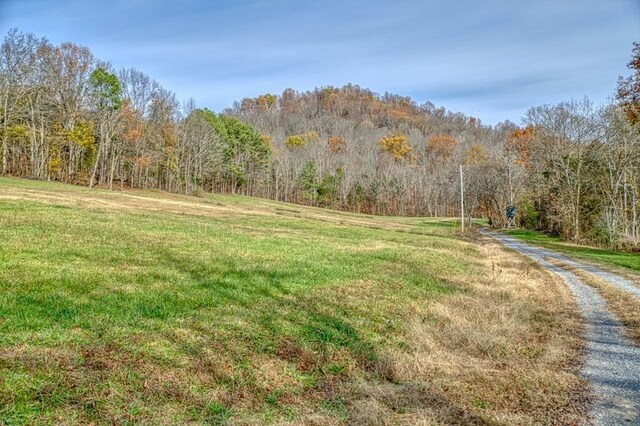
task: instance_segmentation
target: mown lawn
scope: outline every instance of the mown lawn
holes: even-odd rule
[[[632,271],[640,272],[640,253],[611,250],[596,247],[573,244],[562,240],[558,238],[549,236],[540,232],[525,230],[507,230],[507,234],[523,241],[556,251],[571,256],[589,261],[593,261],[605,264],[619,266]]]
[[[476,304],[469,278],[488,276],[479,245],[454,236],[453,222],[427,219],[380,218],[302,207],[242,197],[212,196],[202,199],[145,191],[114,193],[59,184],[0,178],[0,424],[125,424],[143,422],[154,424],[203,424],[292,422],[309,421],[330,424],[362,417],[362,403],[373,384],[409,392],[407,400],[417,399],[415,405],[398,405],[396,396],[378,396],[388,419],[416,418],[483,421],[501,415],[520,412],[518,399],[501,395],[481,394],[486,378],[468,377],[459,389],[445,381],[434,386],[425,378],[402,376],[389,354],[400,354],[403,366],[419,350],[409,328],[417,320],[423,333],[458,327],[452,320],[425,309],[458,297]],[[468,336],[457,346],[450,341],[440,349],[468,351],[474,356],[509,363],[521,362],[513,356],[522,349],[527,363],[544,355],[521,346],[530,332],[537,336],[536,345],[557,341],[535,327],[503,331],[507,307],[500,314],[500,344],[478,343]],[[513,321],[562,329],[549,314],[526,313],[520,302],[513,307]],[[504,288],[477,295],[508,305],[511,298]],[[564,343],[557,362],[564,365],[571,359],[576,343]],[[573,386],[571,371],[565,369],[567,384]],[[518,395],[518,386],[504,385]],[[430,403],[436,408],[420,415]],[[458,325],[468,335],[468,323]]]

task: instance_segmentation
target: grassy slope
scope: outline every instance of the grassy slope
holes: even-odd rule
[[[575,406],[572,392],[580,384],[572,369],[578,343],[571,335],[577,324],[562,287],[533,276],[529,295],[518,295],[511,287],[497,288],[503,270],[515,277],[529,266],[489,258],[497,252],[453,237],[453,226],[447,221],[374,217],[314,209],[242,197],[212,196],[206,200],[144,191],[114,193],[58,184],[0,178],[0,424],[115,422],[196,423],[307,421],[331,423],[349,418],[367,422],[367,415],[392,421],[418,419],[523,422],[559,415],[553,409]],[[472,375],[460,370],[459,363],[470,363]],[[485,322],[483,331],[475,331],[473,321]],[[536,396],[540,384],[546,389],[544,397]]]
[[[507,230],[507,234],[526,242],[543,247],[571,256],[588,261],[595,262],[607,265],[612,265],[624,268],[635,273],[640,272],[640,253],[635,253],[610,250],[594,247],[573,244],[538,232],[526,230]]]

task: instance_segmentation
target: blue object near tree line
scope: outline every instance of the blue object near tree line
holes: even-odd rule
[[[514,206],[508,206],[506,209],[506,216],[511,219],[515,218],[516,214],[516,207]]]

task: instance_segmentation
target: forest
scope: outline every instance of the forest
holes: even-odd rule
[[[518,225],[544,231],[575,242],[630,249],[640,247],[638,216],[640,201],[640,43],[632,45],[629,76],[621,76],[607,105],[596,105],[587,98],[529,108],[520,125],[507,121],[491,126],[474,117],[390,93],[380,95],[351,83],[342,87],[326,86],[303,92],[288,89],[279,94],[265,94],[241,100],[220,113],[196,106],[194,100],[179,101],[175,94],[138,69],[115,70],[109,63],[95,57],[89,48],[69,42],[54,46],[46,39],[14,29],[7,33],[0,47],[0,112],[1,174],[113,189],[146,188],[196,195],[209,192],[243,194],[294,203],[381,215],[430,216],[456,216],[460,207],[459,167],[464,171],[466,216],[488,218],[492,226],[505,226],[505,207],[516,205]]]

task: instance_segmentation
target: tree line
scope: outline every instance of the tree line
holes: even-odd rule
[[[248,187],[251,193],[259,193],[257,181],[268,163],[269,153],[259,134],[233,117],[217,115],[210,111],[197,109],[192,101],[180,103],[174,94],[142,72],[134,69],[113,70],[109,64],[96,58],[88,48],[71,43],[55,45],[32,34],[11,30],[4,39],[0,48],[0,62],[1,172],[5,174],[112,188],[116,187],[151,188],[190,194],[203,190],[235,192],[240,187]]]
[[[457,216],[460,203],[458,168],[462,164],[466,179],[465,203],[467,215],[488,217],[494,226],[505,225],[505,207],[517,205],[520,225],[547,231],[569,239],[619,247],[640,246],[638,223],[640,179],[640,49],[636,43],[629,66],[632,75],[619,80],[615,100],[604,106],[595,106],[587,98],[530,108],[520,127],[508,121],[490,127],[474,118],[427,103],[419,105],[410,98],[386,93],[381,95],[352,84],[341,87],[323,87],[302,93],[289,89],[280,94],[267,94],[241,100],[220,114],[196,107],[193,101],[181,102],[169,91],[138,69],[114,70],[109,63],[96,59],[88,48],[71,43],[53,45],[43,38],[14,29],[6,35],[0,47],[0,110],[1,174],[112,188],[152,188],[195,195],[204,192],[238,193],[297,203],[376,214],[440,216]]]

